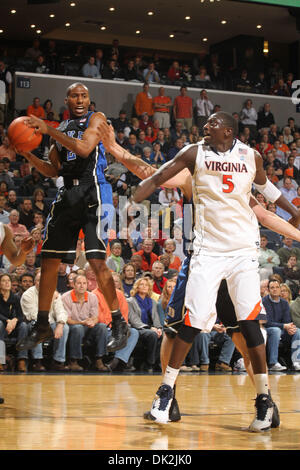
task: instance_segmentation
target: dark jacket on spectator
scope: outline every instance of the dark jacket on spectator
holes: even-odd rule
[[[12,293],[11,292],[7,301],[5,301],[2,294],[0,292],[0,320],[4,322],[5,324],[8,319],[10,320],[17,317],[18,321],[24,321],[24,318],[20,303],[20,299],[14,294]]]
[[[283,325],[286,323],[291,323],[291,318],[289,305],[287,301],[283,299],[280,299],[279,302],[274,302],[270,299],[269,294],[262,299],[262,301],[266,311],[267,317],[267,322],[265,325],[266,328],[271,327],[277,327],[283,330]]]

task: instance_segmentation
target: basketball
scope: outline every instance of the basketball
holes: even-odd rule
[[[42,140],[42,133],[36,133],[34,128],[28,127],[25,122],[29,118],[26,116],[25,116],[14,119],[8,128],[8,137],[12,146],[19,152],[28,152],[38,147]]]

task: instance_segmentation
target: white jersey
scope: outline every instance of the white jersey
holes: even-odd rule
[[[4,225],[1,221],[0,224],[0,248],[2,244],[5,237],[5,230]]]
[[[212,256],[233,256],[248,255],[257,256],[260,244],[259,230],[256,217],[249,205],[252,184],[256,173],[255,155],[252,149],[238,140],[235,140],[231,149],[224,153],[214,151],[212,147],[207,145],[202,141],[198,144],[198,148],[193,179],[193,200],[195,208],[194,233],[195,237],[193,247],[195,254],[206,254]]]

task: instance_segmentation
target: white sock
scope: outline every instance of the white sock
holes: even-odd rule
[[[163,383],[170,386],[172,388],[173,388],[177,378],[179,371],[179,369],[175,369],[170,367],[171,366],[167,366],[166,369],[163,379]]]
[[[266,374],[254,374],[254,381],[257,394],[257,395],[264,394],[268,394],[269,389],[268,382],[268,375]]]

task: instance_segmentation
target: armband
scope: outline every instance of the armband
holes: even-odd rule
[[[277,201],[282,194],[278,188],[274,185],[270,181],[268,178],[266,182],[264,185],[260,185],[255,183],[253,183],[256,190],[257,190],[269,201],[273,203]]]

